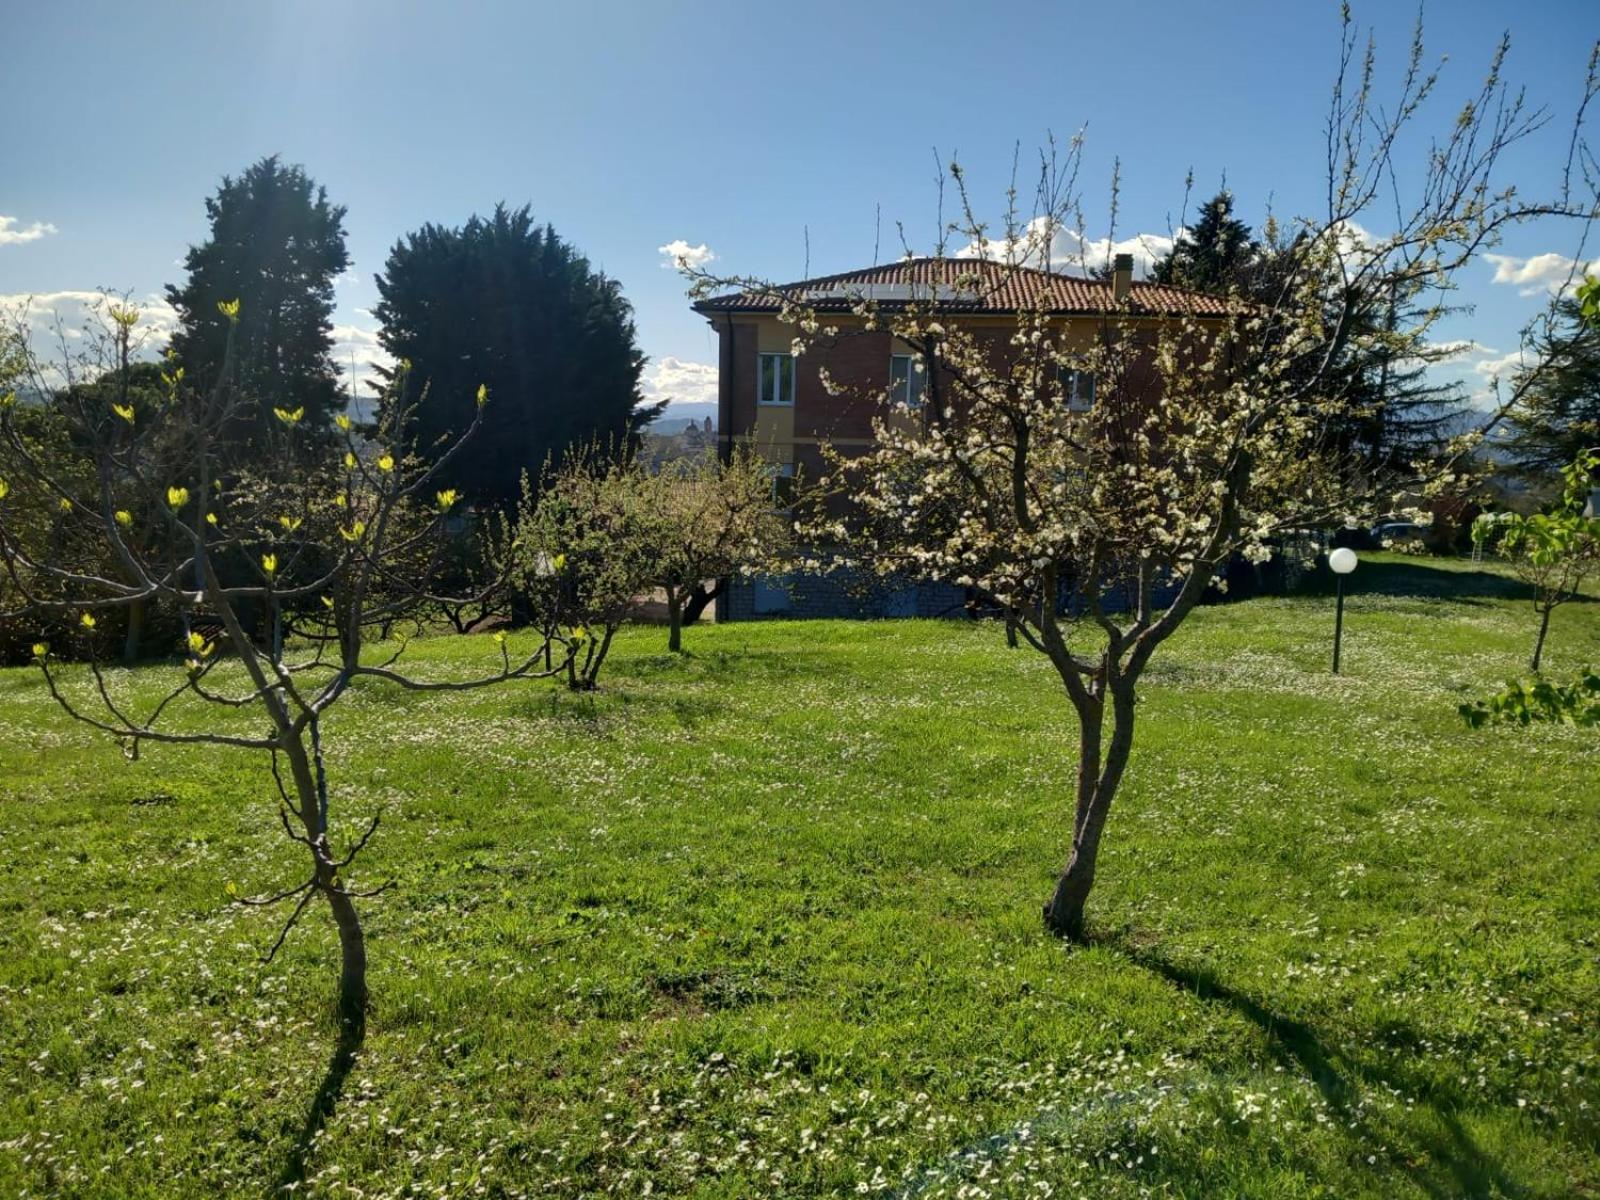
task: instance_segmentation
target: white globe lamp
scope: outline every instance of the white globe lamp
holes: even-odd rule
[[[1338,675],[1340,668],[1344,595],[1344,578],[1355,570],[1359,560],[1355,551],[1347,547],[1340,547],[1331,551],[1328,557],[1328,565],[1336,579],[1336,619],[1332,666],[1333,673]]]

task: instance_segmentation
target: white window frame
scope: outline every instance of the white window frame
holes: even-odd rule
[[[793,407],[796,371],[794,356],[789,352],[771,353],[758,353],[757,376],[757,405],[777,407]],[[765,396],[765,369],[767,360],[776,360],[773,378],[776,399]],[[784,389],[785,371],[787,375],[788,388]]]
[[[903,402],[913,411],[919,411],[925,402],[926,394],[926,369],[922,364],[922,355],[914,353],[892,353],[890,365],[891,399],[898,402]],[[901,361],[906,362],[906,374],[903,380],[895,379],[895,364]],[[915,382],[917,395],[913,398],[912,391]]]

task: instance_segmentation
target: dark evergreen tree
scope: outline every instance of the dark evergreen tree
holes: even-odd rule
[[[1155,263],[1152,277],[1156,282],[1181,286],[1212,293],[1225,293],[1233,286],[1242,284],[1242,275],[1257,256],[1257,244],[1248,225],[1233,217],[1233,195],[1224,188],[1203,205],[1194,224],[1179,237],[1170,251]]]
[[[343,223],[346,209],[329,203],[326,193],[300,166],[286,165],[273,155],[250,166],[237,178],[225,176],[216,194],[206,201],[210,237],[186,254],[187,283],[166,289],[181,321],[171,346],[190,379],[216,379],[223,361],[230,321],[217,310],[219,302],[240,301],[239,320],[235,335],[234,381],[242,404],[235,434],[243,447],[264,445],[276,409],[303,410],[302,427],[315,436],[331,434],[333,416],[344,408],[345,396],[331,355],[334,279],[349,266]]]
[[[1511,447],[1520,466],[1531,475],[1552,475],[1573,461],[1582,450],[1600,446],[1600,325],[1584,320],[1578,302],[1564,299],[1557,307],[1558,324],[1538,340],[1534,361],[1546,362],[1538,378],[1531,383],[1522,403],[1513,414]]]
[[[1302,235],[1280,241],[1270,223],[1264,241],[1237,270],[1236,283],[1241,294],[1264,305],[1278,304],[1288,291],[1305,286],[1303,272],[1310,268],[1322,272],[1311,284],[1325,297],[1325,335],[1338,343],[1329,347],[1332,366],[1319,369],[1321,389],[1342,401],[1342,415],[1327,418],[1329,442],[1343,452],[1353,471],[1402,470],[1435,454],[1449,438],[1466,430],[1470,418],[1462,384],[1440,378],[1430,370],[1452,354],[1450,346],[1421,346],[1409,335],[1427,315],[1418,309],[1418,297],[1389,290],[1353,289],[1338,264],[1310,254]]]
[[[549,226],[536,224],[528,207],[512,210],[501,204],[489,218],[474,216],[458,229],[428,224],[396,243],[377,282],[382,299],[376,308],[382,345],[394,358],[411,363],[414,436],[423,453],[442,453],[473,421],[478,386],[485,385],[492,400],[482,435],[447,465],[445,483],[473,497],[510,508],[519,500],[524,471],[536,480],[573,445],[622,445],[663,406],[641,404],[639,381],[644,359],[636,347],[632,311],[621,290]]]
[[[1458,381],[1440,379],[1429,370],[1450,356],[1450,347],[1419,346],[1407,340],[1405,356],[1397,356],[1394,348],[1419,318],[1410,302],[1385,295],[1359,307],[1357,327],[1344,357],[1348,386],[1351,446],[1368,467],[1398,470],[1435,455],[1453,435],[1465,431],[1468,415],[1463,385]]]

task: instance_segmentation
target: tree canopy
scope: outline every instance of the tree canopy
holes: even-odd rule
[[[231,332],[235,332],[233,378],[243,404],[230,423],[229,441],[265,448],[276,423],[275,410],[302,411],[301,427],[313,442],[332,439],[333,417],[345,408],[345,397],[331,353],[335,279],[350,265],[343,225],[346,209],[329,202],[326,192],[301,166],[285,164],[275,155],[261,159],[237,177],[225,176],[215,195],[206,201],[209,236],[185,255],[186,283],[166,289],[181,322],[170,347],[190,378],[216,380]],[[236,333],[217,305],[238,300],[239,321]]]
[[[1203,205],[1193,226],[1179,234],[1170,251],[1155,263],[1153,274],[1155,281],[1222,295],[1241,283],[1244,271],[1256,258],[1258,247],[1250,227],[1233,215],[1234,197],[1224,188]]]
[[[1519,463],[1531,473],[1548,474],[1558,471],[1588,448],[1600,446],[1600,322],[1585,321],[1576,300],[1562,300],[1557,307],[1558,327],[1543,335],[1537,358],[1541,368],[1512,417],[1512,447]]]
[[[421,391],[412,420],[414,437],[423,454],[437,457],[450,447],[477,415],[471,397],[482,382],[494,399],[483,438],[447,466],[445,480],[472,498],[508,507],[517,503],[524,471],[538,479],[547,460],[559,460],[568,447],[580,444],[618,445],[660,409],[640,403],[639,378],[645,360],[636,347],[632,310],[619,287],[549,226],[536,224],[528,207],[512,210],[502,204],[487,218],[473,216],[459,229],[429,224],[397,241],[377,282],[382,299],[376,307],[382,346],[397,359],[408,363]]]

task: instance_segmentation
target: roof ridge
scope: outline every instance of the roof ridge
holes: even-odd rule
[[[1068,281],[1085,286],[1111,287],[1111,281],[1091,275],[1034,266],[1024,263],[1010,263],[997,259],[960,256],[918,255],[889,262],[802,279],[778,286],[782,290],[834,282],[875,272],[935,263],[966,264],[999,270],[1020,272],[1047,279]],[[1173,292],[1204,296],[1212,294],[1178,284],[1135,278],[1130,282],[1137,287],[1160,287]]]
[[[1111,280],[988,258],[966,258],[934,255],[905,258],[877,265],[821,275],[763,289],[752,289],[707,298],[696,303],[695,310],[766,310],[779,308],[778,295],[878,287],[892,288],[947,287],[968,271],[978,280],[970,298],[956,299],[956,307],[992,312],[1011,312],[1041,302],[1056,312],[1098,312],[1113,306],[1115,285]],[[1150,280],[1132,281],[1131,294],[1139,298],[1134,307],[1149,315],[1186,310],[1201,315],[1224,315],[1228,302],[1208,292]],[[845,296],[812,296],[807,299],[829,305],[843,303]]]

